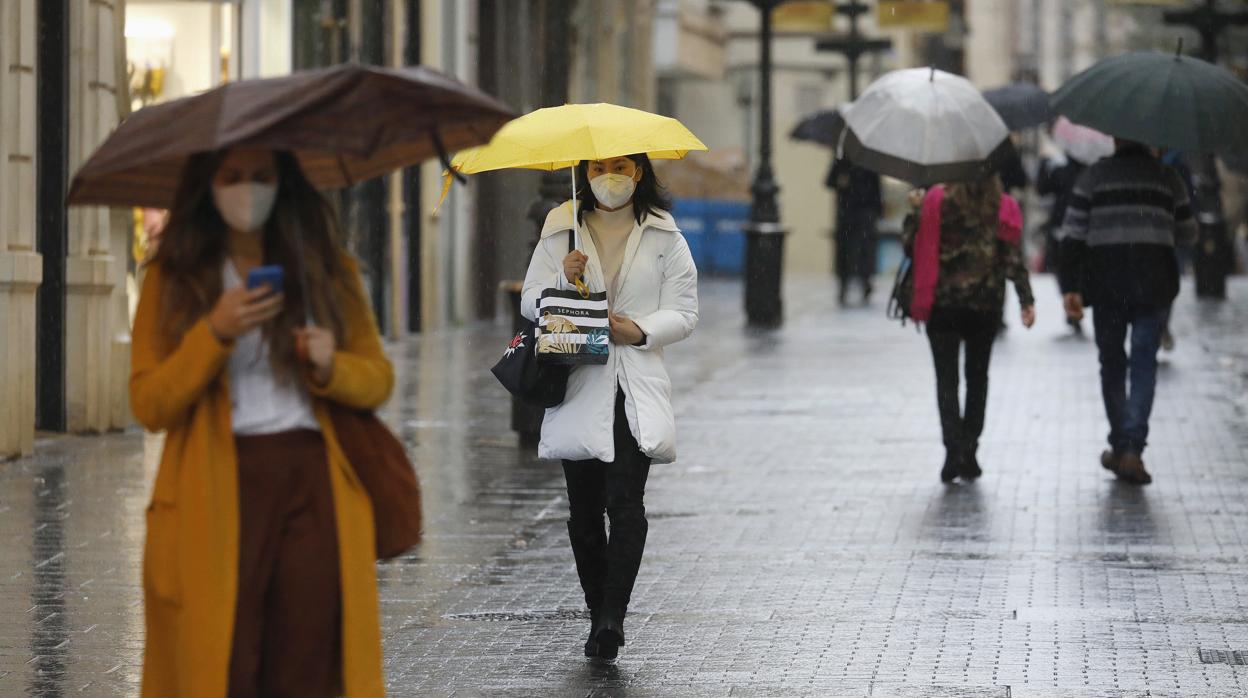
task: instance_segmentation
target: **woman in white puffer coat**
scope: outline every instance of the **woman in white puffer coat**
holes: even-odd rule
[[[594,292],[606,291],[611,312],[609,361],[604,365],[573,367],[564,403],[546,411],[539,449],[541,458],[562,459],[570,504],[569,535],[579,575],[593,622],[584,650],[587,657],[615,658],[624,640],[623,622],[644,549],[647,527],[643,499],[650,463],[671,463],[675,458],[675,431],[670,381],[663,363],[663,347],[689,337],[698,320],[697,272],[687,244],[670,215],[670,203],[660,187],[648,158],[643,154],[581,163],[577,168],[580,202],[567,202],[549,214],[526,275],[522,304],[524,315],[534,320],[542,291],[548,288],[571,289],[579,276]],[[568,252],[574,208],[579,222],[581,250]],[[610,537],[604,527],[604,512],[610,521]]]

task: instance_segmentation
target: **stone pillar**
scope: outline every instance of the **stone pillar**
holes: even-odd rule
[[[36,251],[35,147],[36,143],[35,116],[36,0],[4,0],[0,5],[0,49],[2,56],[0,67],[0,338],[0,445],[0,458],[32,453],[35,430],[36,342],[35,292],[42,279],[42,258]]]
[[[70,211],[68,236],[66,342],[66,383],[67,429],[72,432],[101,432],[125,426],[127,417],[126,390],[130,338],[126,297],[126,261],[132,229],[127,209],[75,208]],[[70,172],[75,172],[119,122],[119,85],[116,52],[125,50],[117,41],[116,23],[124,21],[119,0],[70,0],[70,103],[71,125],[68,152]]]

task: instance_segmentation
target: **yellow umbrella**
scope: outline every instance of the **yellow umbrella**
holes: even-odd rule
[[[707,150],[706,146],[677,120],[643,111],[604,103],[592,104],[571,104],[537,110],[513,120],[502,127],[488,144],[460,152],[452,162],[452,169],[464,174],[511,168],[537,169],[550,171],[574,166],[581,160],[598,160],[645,152],[651,159],[681,159],[691,150]]]
[[[682,159],[690,150],[707,150],[706,146],[676,119],[606,103],[591,104],[570,104],[540,109],[510,121],[499,130],[488,144],[459,152],[451,162],[454,173],[471,174],[502,169],[520,168],[550,171],[574,167],[582,160],[598,160],[642,153],[653,159]],[[448,171],[444,175],[443,200],[449,190],[453,175]],[[576,200],[576,178],[573,172],[573,200]]]

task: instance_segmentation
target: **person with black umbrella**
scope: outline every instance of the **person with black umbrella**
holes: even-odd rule
[[[1066,313],[1071,318],[1082,319],[1084,306],[1095,307],[1093,322],[1100,360],[1102,394],[1110,427],[1108,438],[1110,448],[1101,455],[1101,465],[1126,482],[1148,485],[1152,479],[1142,460],[1154,397],[1158,352],[1168,309],[1180,289],[1175,245],[1178,240],[1194,238],[1198,232],[1187,189],[1178,173],[1161,163],[1145,145],[1117,138],[1115,154],[1089,167],[1078,179],[1062,228],[1060,279]],[[1129,336],[1131,349],[1129,356],[1123,347]]]
[[[359,451],[360,434],[383,435],[403,450],[372,412],[388,398],[395,380],[355,263],[344,249],[334,211],[323,194],[459,148],[484,144],[513,114],[504,104],[440,74],[420,68],[388,69],[348,65],[276,78],[233,82],[211,91],[138,111],[118,127],[74,176],[68,204],[155,207],[171,211],[160,245],[147,268],[133,332],[129,402],[140,425],[167,435],[149,507],[143,565],[145,635],[142,692],[144,696],[382,695],[385,691],[375,560],[389,554],[397,527],[386,517],[391,493],[375,486],[381,448]],[[419,491],[397,518],[418,526]],[[404,471],[414,483],[409,463],[388,462]]]
[[[394,381],[356,267],[339,240],[332,207],[304,176],[293,154],[259,149],[233,149],[189,157],[159,250],[149,264],[134,327],[131,403],[136,419],[149,430],[169,433],[149,510],[145,568],[147,638],[143,680],[144,695],[190,695],[181,687],[196,685],[234,696],[288,695],[332,696],[344,686],[351,695],[381,690],[381,653],[371,507],[342,453],[328,413],[330,402],[356,409],[374,409],[388,398]]]
[[[856,280],[861,283],[863,303],[868,302],[873,291],[872,279],[876,262],[876,227],[883,210],[880,178],[878,174],[842,158],[835,161],[827,177],[826,186],[835,191],[837,200],[835,270],[839,280],[839,301],[841,305],[847,304],[850,285]]]

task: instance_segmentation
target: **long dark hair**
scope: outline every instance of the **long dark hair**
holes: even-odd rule
[[[297,368],[293,330],[305,323],[305,292],[317,323],[332,330],[341,346],[345,326],[338,293],[353,286],[349,283],[335,213],[329,203],[305,176],[293,154],[280,151],[275,154],[279,186],[273,211],[264,227],[262,245],[265,264],[283,266],[284,306],[282,313],[263,328],[275,374],[284,380],[296,374]],[[188,159],[159,247],[150,264],[160,267],[166,278],[160,316],[167,348],[174,348],[188,329],[211,310],[222,292],[222,270],[226,257],[227,226],[217,209],[212,196],[212,180],[225,158],[226,151],[198,154]],[[296,234],[302,237],[301,246],[295,238]],[[301,285],[306,277],[309,289]]]
[[[645,153],[627,155],[642,172],[642,178],[637,184],[632,200],[632,205],[635,219],[639,223],[646,214],[651,213],[657,214],[672,210],[672,201],[655,173],[651,161]],[[578,213],[578,222],[582,222],[586,212],[595,210],[598,202],[589,184],[587,160],[582,160],[576,167],[578,198],[580,205]]]
[[[1001,180],[994,172],[977,180],[952,183],[946,187],[946,192],[953,204],[969,218],[978,222],[984,227],[995,231],[1003,192]]]

